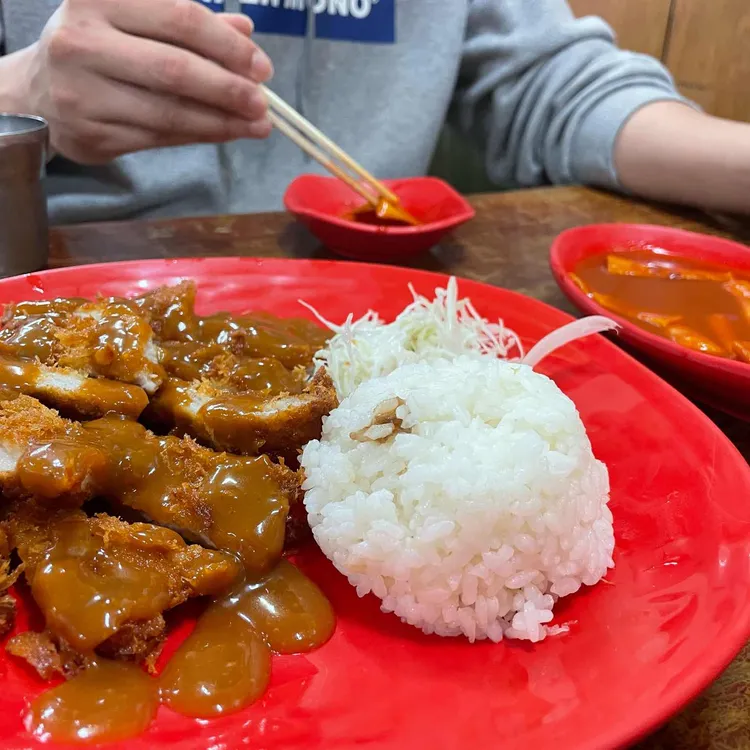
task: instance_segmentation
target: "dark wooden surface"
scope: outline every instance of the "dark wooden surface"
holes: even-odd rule
[[[750,244],[750,222],[709,217],[682,211],[671,211],[584,188],[552,188],[477,196],[472,200],[478,216],[437,249],[414,262],[412,266],[456,275],[520,291],[569,312],[575,312],[556,286],[548,267],[549,246],[556,235],[568,228],[586,223],[611,222],[652,223],[723,235]],[[306,258],[334,257],[285,214],[250,215],[64,227],[52,231],[50,267],[135,259],[200,256],[248,256]],[[746,647],[721,678],[689,707],[638,747],[642,750],[750,748],[750,647]],[[707,413],[734,442],[746,458],[750,460],[750,425],[708,409]]]

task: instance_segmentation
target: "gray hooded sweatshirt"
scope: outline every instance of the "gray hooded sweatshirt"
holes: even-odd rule
[[[668,72],[655,59],[617,49],[611,29],[597,18],[575,19],[565,0],[218,0],[204,3],[217,12],[244,12],[255,21],[256,39],[271,57],[276,73],[270,86],[377,176],[387,178],[425,174],[446,116],[483,150],[488,176],[501,188],[557,183],[585,183],[617,188],[613,151],[618,132],[633,113],[649,102],[679,98]],[[299,174],[322,170],[282,135],[276,132],[266,141],[241,141],[223,145],[197,145],[129,154],[106,166],[87,167],[57,157],[50,165],[47,181],[51,222],[60,223],[168,216],[279,210],[286,185]],[[6,54],[33,43],[59,2],[55,0],[0,0],[0,37]]]

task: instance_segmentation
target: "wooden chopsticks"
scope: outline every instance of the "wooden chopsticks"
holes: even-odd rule
[[[398,206],[399,198],[319,130],[276,94],[265,86],[261,86],[268,100],[269,110],[268,116],[272,124],[304,151],[335,176],[347,184],[375,208],[384,200],[391,204]]]

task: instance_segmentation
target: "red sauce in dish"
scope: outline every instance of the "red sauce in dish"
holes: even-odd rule
[[[737,271],[722,265],[706,263],[667,254],[662,251],[645,249],[635,251],[606,253],[584,259],[570,277],[587,296],[611,312],[625,318],[636,326],[695,351],[750,363],[750,272]]]
[[[403,208],[400,204],[381,199],[376,208],[368,203],[358,207],[344,215],[345,219],[357,223],[382,227],[401,227],[416,226],[422,223]]]

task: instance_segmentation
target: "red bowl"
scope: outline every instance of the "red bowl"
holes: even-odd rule
[[[605,315],[617,321],[621,326],[620,336],[624,342],[643,353],[666,376],[697,399],[750,422],[750,364],[721,358],[688,349],[642,329],[599,305],[580,290],[569,276],[584,258],[614,250],[621,252],[658,248],[669,254],[702,261],[718,263],[750,273],[750,247],[716,237],[663,227],[646,225],[603,224],[579,227],[566,231],[556,238],[551,249],[550,264],[555,279],[568,298],[584,312]]]
[[[476,212],[467,201],[444,181],[430,177],[421,177],[383,181],[401,200],[404,208],[423,223],[413,227],[383,227],[356,223],[343,217],[363,203],[363,198],[337,178],[311,175],[301,175],[290,184],[284,197],[285,208],[307,226],[314,235],[328,248],[346,257],[369,261],[398,261],[421,254],[435,245],[451,230],[473,218]]]

